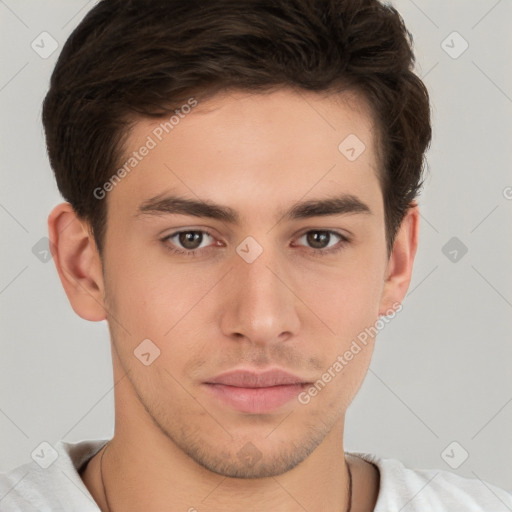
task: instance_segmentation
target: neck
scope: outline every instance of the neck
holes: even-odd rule
[[[103,481],[97,490],[97,500],[104,512],[169,509],[169,503],[173,504],[172,510],[203,510],[213,512],[245,508],[255,510],[272,510],[278,512],[287,512],[309,510],[330,510],[343,512],[349,510],[350,496],[350,475],[340,444],[334,449],[321,446],[301,464],[284,474],[260,479],[242,479],[225,477],[213,473],[189,460],[187,464],[181,464],[183,455],[169,458],[163,454],[177,451],[176,447],[166,450],[153,444],[125,443],[115,435],[113,440],[97,455],[103,460],[99,467],[99,473],[103,472]],[[337,454],[330,460],[326,460],[323,451]]]

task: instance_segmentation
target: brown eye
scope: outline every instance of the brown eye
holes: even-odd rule
[[[178,234],[178,239],[183,248],[189,250],[194,250],[200,247],[201,243],[203,240],[203,233],[198,231],[190,231],[186,232],[182,232]]]
[[[165,246],[171,253],[193,255],[208,250],[215,239],[210,233],[202,230],[189,230],[185,231],[176,232],[162,239]]]
[[[306,239],[309,245],[313,248],[317,249],[321,249],[327,247],[330,241],[331,237],[331,232],[327,231],[311,231],[306,234]]]
[[[320,256],[321,255],[326,255],[333,254],[343,249],[350,241],[346,236],[331,230],[310,230],[299,237],[300,244],[310,248],[313,254]]]

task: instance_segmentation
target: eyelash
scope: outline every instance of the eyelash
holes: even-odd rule
[[[161,240],[164,244],[165,249],[170,253],[180,255],[193,257],[197,256],[199,252],[207,251],[215,248],[211,246],[202,249],[188,250],[180,249],[172,246],[167,242],[171,239],[183,233],[202,233],[214,238],[216,238],[207,230],[201,229],[203,230],[184,230],[175,232],[165,237]],[[349,238],[335,231],[318,229],[319,230],[309,230],[301,234],[299,237],[300,238],[309,233],[319,233],[317,232],[328,233],[334,235],[340,238],[340,242],[333,248],[327,250],[323,249],[309,248],[314,256],[322,256],[335,254],[345,248],[350,242]]]

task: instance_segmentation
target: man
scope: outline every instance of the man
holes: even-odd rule
[[[399,461],[343,451],[344,416],[367,374],[375,339],[375,325],[396,314],[408,289],[418,241],[419,212],[415,199],[421,187],[423,157],[431,136],[428,95],[421,81],[412,73],[413,56],[405,27],[396,11],[373,0],[212,0],[196,2],[154,0],[101,0],[66,41],[53,75],[42,113],[50,160],[65,201],[54,208],[48,220],[52,251],[60,279],[76,314],[90,321],[108,320],[111,340],[115,389],[115,434],[111,440],[58,443],[58,459],[45,470],[33,464],[17,468],[1,478],[1,510],[150,511],[277,511],[506,510],[512,508],[512,496],[499,488],[444,471],[406,469]]]

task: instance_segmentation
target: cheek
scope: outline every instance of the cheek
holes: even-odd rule
[[[373,348],[373,344],[361,345],[358,354],[354,354],[349,362],[343,358],[344,350],[327,359],[326,365],[323,373],[319,375],[317,380],[299,396],[299,402],[306,407],[307,414],[311,417],[323,417],[326,424],[337,420],[347,409],[356,395],[364,379],[369,366]]]
[[[205,333],[207,319],[213,316],[206,311],[215,299],[215,293],[211,293],[212,285],[220,278],[216,275],[208,275],[204,272],[198,273],[198,268],[192,270],[192,265],[171,264],[163,258],[152,260],[147,259],[130,258],[125,254],[115,259],[116,265],[110,272],[110,280],[109,295],[113,295],[109,322],[115,329],[115,342],[124,367],[134,369],[137,373],[148,369],[141,366],[134,356],[143,340],[151,340],[158,355],[154,365],[164,367],[173,375],[181,375],[184,367],[192,360],[202,357],[206,338]],[[168,381],[169,374],[163,373],[161,384],[173,385],[172,380]]]
[[[130,341],[123,346],[132,351],[143,339],[150,339],[161,349],[172,346],[176,361],[180,352],[191,354],[203,349],[205,330],[216,329],[214,323],[227,308],[236,306],[225,299],[232,294],[227,288],[233,279],[222,280],[223,275],[229,270],[229,265],[173,261],[162,248],[130,246],[130,240],[124,240],[115,246],[106,261],[115,261],[115,265],[108,269],[108,291],[113,300],[110,307],[114,320],[122,324],[121,335]],[[322,358],[324,362],[344,352],[346,346],[378,318],[378,312],[383,268],[379,266],[372,243],[350,249],[338,259],[327,264],[320,258],[306,262],[302,260],[284,262],[285,276],[298,298],[294,306],[301,317],[301,328],[312,336],[332,339],[324,344],[326,350]]]
[[[125,244],[128,250],[109,256],[116,263],[108,271],[109,296],[112,297],[116,312],[126,322],[139,334],[146,335],[150,332],[158,337],[162,337],[185,317],[189,311],[196,307],[209,288],[211,279],[204,271],[199,271],[198,267],[194,270],[191,265],[175,264],[156,248],[140,250],[130,250],[129,244]]]
[[[354,337],[363,329],[377,320],[383,283],[382,273],[384,268],[370,256],[365,258],[363,254],[354,254],[353,258],[340,259],[338,267],[331,267],[316,272],[311,269],[302,271],[297,277],[297,294],[324,323],[329,328],[326,332],[344,340]]]

